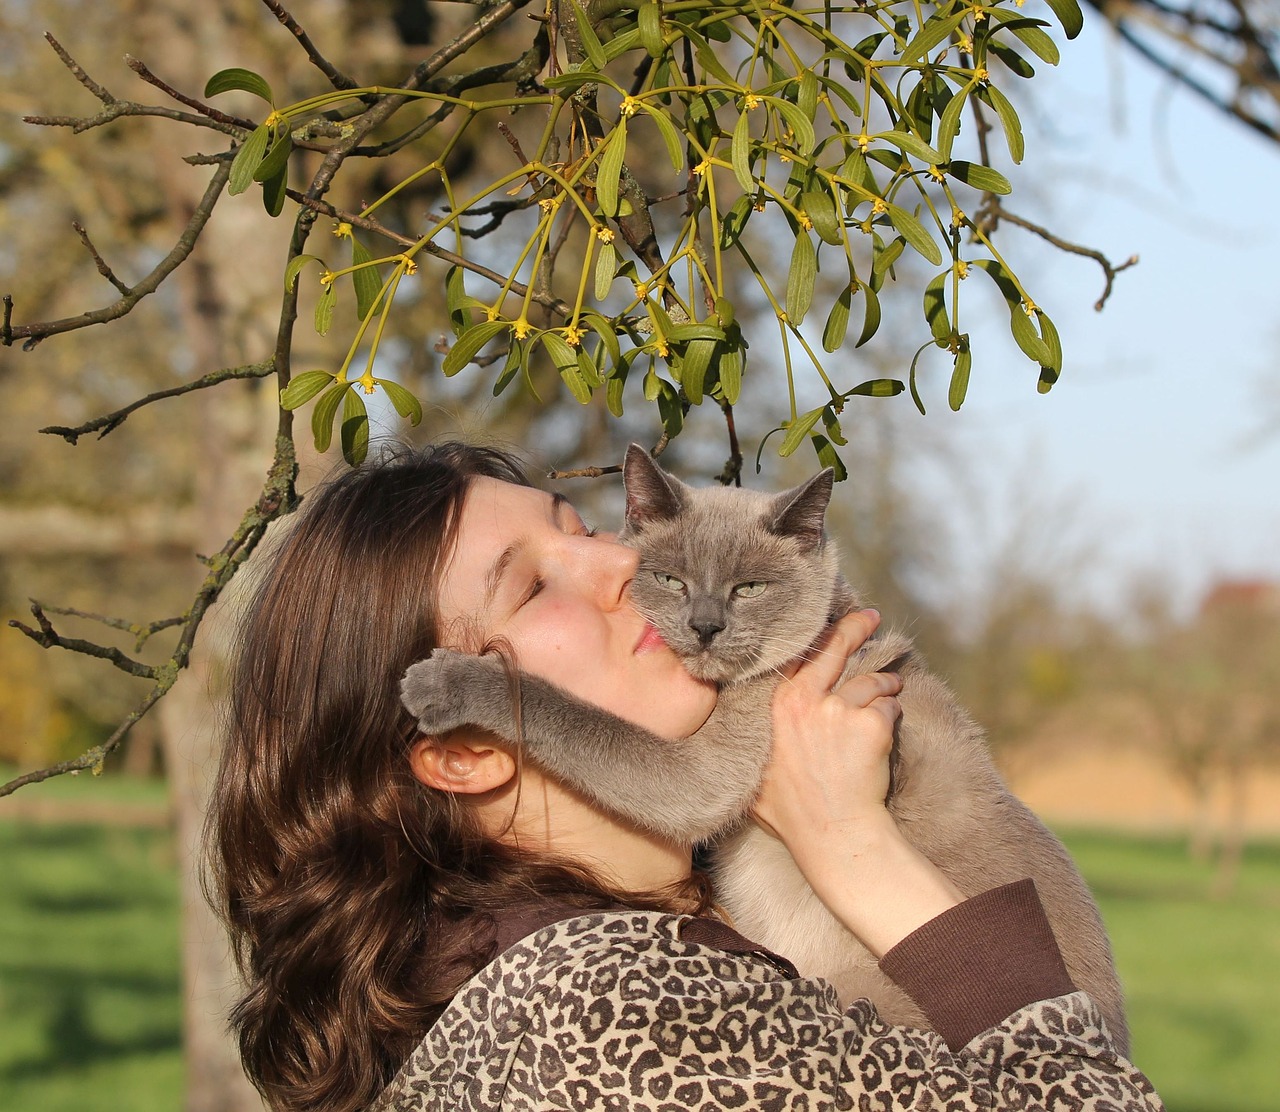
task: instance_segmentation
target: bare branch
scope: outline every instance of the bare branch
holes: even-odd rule
[[[212,121],[246,130],[253,130],[255,123],[242,117],[231,116],[182,93],[165,82],[151,71],[142,61],[126,53],[125,58],[126,65],[145,81],[179,102]]]
[[[46,32],[44,36],[46,40],[72,75],[102,103],[108,105],[115,103],[116,98],[103,87],[93,80],[62,46],[51,33]]]
[[[1004,220],[1031,232],[1062,251],[1092,259],[1098,263],[1105,275],[1104,291],[1094,305],[1095,311],[1102,311],[1111,294],[1115,276],[1140,262],[1136,253],[1119,265],[1114,264],[1100,251],[1069,242],[1055,235],[1045,228],[1012,213],[1003,207],[995,195],[987,194],[978,220],[993,230],[998,220]]]
[[[211,372],[197,379],[174,388],[153,392],[115,411],[76,427],[49,426],[39,429],[41,433],[60,436],[74,446],[80,437],[96,431],[100,439],[116,429],[131,413],[153,402],[207,388],[228,380],[264,378],[276,372],[276,368],[272,359],[261,363],[252,364]]]
[[[359,87],[359,83],[341,72],[322,55],[318,52],[310,38],[289,12],[275,0],[263,0],[264,4],[276,17],[279,22],[293,35],[305,52],[310,60],[324,75],[336,89],[350,89]]]
[[[192,216],[175,245],[160,263],[144,278],[117,301],[101,309],[89,311],[74,317],[26,325],[11,326],[7,319],[0,340],[4,346],[9,346],[16,340],[25,340],[23,351],[29,351],[46,337],[117,319],[128,314],[142,298],[151,293],[190,255],[229,177],[231,164],[228,160],[218,166]]]
[[[39,629],[34,629],[15,619],[9,620],[8,625],[19,630],[44,648],[56,647],[106,660],[128,674],[153,680],[157,678],[157,668],[132,659],[114,647],[102,645],[76,638],[65,638],[57,633],[40,603],[33,599],[30,605]]]
[[[135,636],[135,651],[141,651],[147,640],[156,633],[168,628],[181,625],[188,619],[186,615],[163,619],[144,624],[83,611],[69,607],[58,607],[45,605],[43,609],[48,613],[85,619],[127,632]]]
[[[623,468],[619,465],[610,465],[601,467],[590,467],[567,470],[549,470],[546,477],[551,480],[558,480],[574,478],[597,478],[607,475],[622,473]]]
[[[744,459],[737,436],[735,417],[732,404],[723,398],[719,403],[724,416],[729,440],[730,454],[718,480],[723,485],[741,486],[741,475]]]
[[[90,239],[86,230],[79,221],[73,221],[72,226],[91,255],[100,274],[105,278],[123,295],[128,296],[130,291],[127,285],[117,278],[115,274],[104,260]]]

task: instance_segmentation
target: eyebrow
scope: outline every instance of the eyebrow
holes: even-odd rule
[[[527,546],[527,538],[521,537],[506,546],[491,566],[485,577],[483,594],[480,609],[482,614],[490,610],[511,567]],[[557,492],[551,495],[550,516],[553,520],[559,520],[562,509],[570,503],[565,495]]]

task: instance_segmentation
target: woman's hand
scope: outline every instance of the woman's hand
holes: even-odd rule
[[[885,807],[894,724],[901,713],[896,697],[902,686],[900,677],[887,672],[855,676],[836,687],[849,657],[858,650],[879,624],[879,615],[871,610],[852,613],[833,625],[806,660],[793,667],[777,688],[773,704],[774,749],[754,811],[755,821],[785,844],[812,887],[836,917],[878,957],[919,926],[964,898],[945,877],[904,838]]]

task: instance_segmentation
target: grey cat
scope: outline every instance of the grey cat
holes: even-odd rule
[[[781,666],[808,649],[828,623],[859,604],[838,572],[836,550],[822,532],[833,481],[830,470],[778,496],[721,487],[694,490],[655,466],[645,450],[632,444],[624,466],[626,513],[623,539],[641,553],[631,599],[695,676],[721,684],[717,705],[707,723],[689,739],[665,740],[532,676],[521,675],[518,730],[507,673],[497,656],[472,656],[442,648],[409,669],[402,683],[402,700],[428,735],[471,724],[509,739],[521,736],[526,757],[612,814],[685,845],[712,839],[712,868],[718,897],[742,934],[790,959],[805,974],[829,979],[846,1003],[867,996],[890,1023],[928,1026],[917,1005],[879,971],[875,958],[825,909],[780,842],[745,820],[762,778],[771,745],[770,704]],[[904,681],[887,806],[907,838],[969,896],[1029,876],[1035,881],[1072,977],[1098,1004],[1119,1050],[1128,1050],[1123,1001],[1105,930],[1087,887],[1061,843],[1005,787],[990,758],[982,733],[939,679],[927,671],[907,636],[889,631],[851,657],[843,676],[886,670],[898,672]]]

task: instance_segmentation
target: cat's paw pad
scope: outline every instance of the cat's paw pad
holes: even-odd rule
[[[433,651],[431,656],[410,666],[401,682],[401,702],[417,720],[421,731],[429,734],[442,733],[467,723],[463,713],[463,695],[467,675],[474,674],[478,659],[449,649],[440,648]]]

